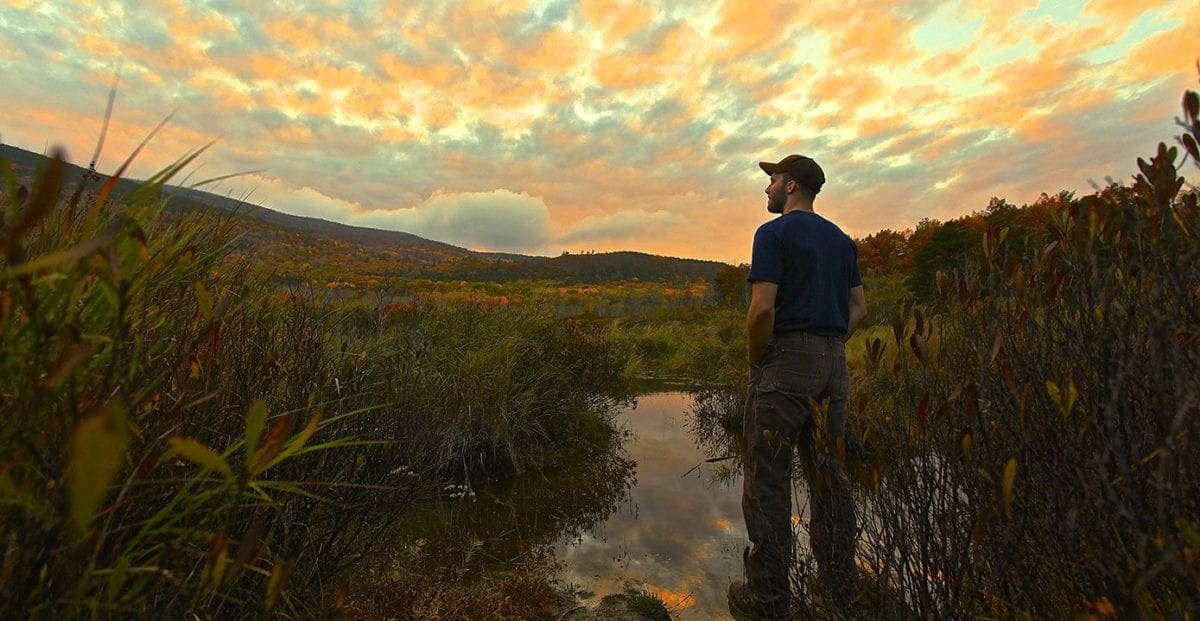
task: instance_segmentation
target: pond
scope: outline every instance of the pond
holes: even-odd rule
[[[637,397],[611,414],[615,426],[621,430],[614,442],[557,462],[553,468],[533,469],[505,481],[479,486],[471,498],[439,502],[409,520],[409,538],[424,537],[447,544],[449,559],[466,545],[478,547],[480,561],[500,571],[534,551],[551,552],[561,569],[559,579],[574,590],[593,594],[581,603],[594,606],[604,596],[633,586],[660,596],[677,619],[709,619],[727,616],[726,591],[730,582],[742,576],[742,550],[748,542],[741,513],[741,478],[733,435],[723,432],[719,413],[739,409],[724,395],[698,397],[683,387],[657,384],[643,389]],[[709,457],[728,457],[722,461],[708,462]]]
[[[693,410],[694,396],[681,390],[641,394],[634,405],[618,412],[616,422],[630,431],[623,448],[636,465],[636,481],[624,502],[603,521],[577,535],[563,537],[554,545],[555,554],[564,564],[563,580],[595,593],[597,598],[621,590],[631,580],[662,598],[678,620],[720,618],[727,611],[725,593],[730,581],[741,577],[742,551],[747,542],[741,511],[741,479],[734,459],[706,464],[707,453],[698,446]]]

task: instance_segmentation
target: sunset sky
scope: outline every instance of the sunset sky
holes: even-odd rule
[[[768,218],[759,161],[802,152],[821,162],[829,179],[815,207],[854,236],[911,227],[922,217],[945,219],[979,210],[995,195],[1019,204],[1062,189],[1088,191],[1090,180],[1129,180],[1138,158],[1172,136],[1182,90],[1197,87],[1196,57],[1200,54],[1200,0],[877,2],[677,1],[265,2],[258,0],[98,2],[3,0],[0,17],[0,140],[35,151],[62,144],[74,162],[86,165],[97,140],[112,76],[120,74],[119,94],[99,171],[110,173],[158,121],[175,109],[175,116],[133,169],[141,178],[214,138],[192,179],[261,170],[220,184],[219,190],[281,211],[359,225],[401,230],[471,248],[541,254],[625,249],[736,262],[748,261],[752,230]]]

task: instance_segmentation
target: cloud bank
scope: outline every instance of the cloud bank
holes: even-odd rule
[[[377,210],[354,217],[354,223],[364,226],[410,232],[421,236],[475,249],[498,251],[531,251],[542,247],[549,239],[549,211],[542,201],[524,194],[516,194],[503,189],[490,192],[451,194],[437,194],[416,207],[396,210]]]
[[[437,193],[411,207],[391,209],[364,209],[359,205],[327,195],[311,187],[291,188],[267,178],[256,179],[258,190],[265,190],[286,206],[288,213],[366,227],[407,232],[423,237],[477,250],[509,252],[532,252],[542,250],[551,240],[548,209],[540,199],[502,189],[488,192],[472,192],[452,194]],[[248,200],[256,202],[252,195]]]

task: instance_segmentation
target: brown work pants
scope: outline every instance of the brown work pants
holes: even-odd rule
[[[811,543],[821,580],[833,605],[844,609],[854,594],[854,552],[857,532],[853,498],[839,445],[844,435],[849,377],[844,345],[839,338],[797,333],[774,335],[761,362],[751,369],[747,410],[743,430],[745,438],[743,512],[751,545],[744,557],[746,583],[765,612],[781,616],[787,613],[791,595],[789,571],[794,559],[791,515],[792,449],[799,451],[809,490]],[[814,405],[829,400],[823,428],[814,421]]]

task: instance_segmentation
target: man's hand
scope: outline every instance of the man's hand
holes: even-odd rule
[[[864,290],[862,285],[850,289],[850,302],[848,331],[842,340],[848,341],[867,314],[867,304]]]
[[[747,317],[748,355],[749,364],[752,368],[761,361],[773,330],[775,309],[775,301],[778,289],[778,284],[764,281],[754,281],[752,287],[752,295]]]

